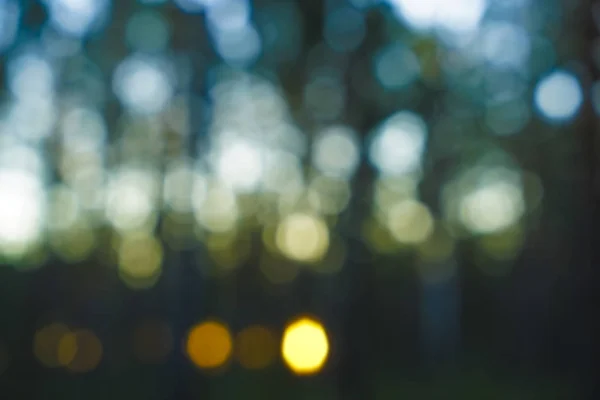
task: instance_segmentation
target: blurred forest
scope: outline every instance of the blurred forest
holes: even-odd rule
[[[597,327],[600,197],[597,117],[600,113],[600,4],[581,0],[0,0],[0,398],[13,399],[320,399],[600,399],[596,382],[599,331]],[[310,375],[300,375],[279,345],[291,320],[306,315],[321,323],[328,336],[327,361]],[[202,350],[195,356],[192,328],[204,321],[219,321],[226,349],[222,361],[202,365]],[[203,337],[213,356],[220,346]]]

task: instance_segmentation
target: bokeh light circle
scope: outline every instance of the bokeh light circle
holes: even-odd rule
[[[186,352],[191,361],[198,367],[204,369],[214,369],[223,366],[229,359],[232,353],[233,347],[233,341],[230,333],[227,327],[221,323],[216,321],[207,321],[193,327],[188,334],[186,345]]]
[[[247,369],[254,370],[262,369],[267,367],[273,363],[277,356],[278,350],[278,342],[273,332],[267,328],[259,325],[254,325],[246,328],[237,334],[235,345],[235,351],[237,359],[241,366]]]
[[[281,252],[287,257],[293,260],[301,262],[314,262],[323,258],[329,246],[329,230],[325,222],[320,218],[309,214],[301,213],[294,213],[284,218],[279,225],[276,232],[276,243]]]
[[[434,224],[433,218],[428,208],[420,202],[413,200],[404,200],[393,205],[389,211],[387,221],[389,230],[394,238],[399,242],[405,244],[417,244],[426,240],[433,232]]]
[[[581,86],[578,80],[570,73],[562,70],[558,70],[541,79],[535,89],[535,104],[540,114],[545,118],[552,122],[566,122],[575,117],[583,102],[583,95]]]
[[[323,131],[318,135],[313,144],[313,163],[317,169],[327,175],[346,179],[350,178],[356,170],[360,161],[360,149],[357,142],[355,133],[351,128],[343,126],[333,126]]]
[[[370,143],[369,152],[369,158],[372,164],[376,166],[382,174],[397,175],[402,175],[415,172],[420,166],[422,156],[425,149],[425,145],[427,133],[427,128],[425,123],[419,115],[406,111],[402,111],[389,118],[375,130],[375,135]]]
[[[285,329],[282,341],[281,350],[283,358],[286,364],[291,371],[298,375],[308,375],[318,373],[323,367],[327,360],[329,353],[329,340],[325,329],[321,323],[311,318],[306,317],[302,317],[291,322]]]
[[[167,105],[173,95],[173,83],[164,63],[150,57],[134,54],[123,60],[116,68],[113,77],[113,90],[123,105],[132,112],[142,114],[150,114],[162,111]]]

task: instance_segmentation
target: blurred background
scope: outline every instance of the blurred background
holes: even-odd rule
[[[585,0],[0,0],[0,399],[129,399],[599,399],[594,387],[600,331],[596,330],[600,233],[596,120],[600,111],[600,7]]]

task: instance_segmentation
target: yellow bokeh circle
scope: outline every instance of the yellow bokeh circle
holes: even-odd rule
[[[148,235],[132,235],[125,236],[122,240],[118,249],[118,258],[119,274],[122,281],[133,289],[141,289],[151,287],[158,281],[162,271],[163,251],[161,243],[155,237]]]
[[[323,367],[327,360],[329,352],[329,340],[325,329],[322,324],[312,318],[302,317],[291,322],[285,329],[282,341],[281,348],[282,356],[287,366],[297,375],[308,375],[318,373]]]
[[[329,245],[329,231],[325,221],[321,218],[307,214],[299,213],[288,215],[288,216],[282,220],[277,229],[276,234],[276,244],[281,253],[292,260],[302,262],[315,262],[321,260],[327,252]]]
[[[233,346],[231,335],[227,327],[219,322],[213,321],[207,321],[193,327],[189,332],[186,344],[186,352],[191,361],[199,368],[208,369],[214,369],[223,366],[229,359],[231,355]]]
[[[388,228],[393,237],[400,243],[410,245],[419,244],[427,240],[434,230],[434,220],[428,208],[423,204],[415,200],[404,200],[392,206],[389,210],[387,217],[387,222]]]

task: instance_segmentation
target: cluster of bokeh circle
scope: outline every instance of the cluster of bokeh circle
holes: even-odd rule
[[[0,182],[0,254],[9,264],[42,264],[48,251],[70,262],[81,262],[93,253],[99,243],[97,227],[108,224],[116,233],[113,247],[121,278],[131,287],[151,287],[160,277],[165,246],[181,250],[197,239],[206,244],[214,261],[227,269],[244,261],[244,229],[252,225],[264,230],[265,247],[296,262],[314,264],[335,253],[325,269],[336,271],[343,259],[343,246],[333,228],[352,197],[352,180],[364,160],[376,169],[371,216],[365,222],[364,237],[380,250],[388,247],[385,237],[401,245],[421,245],[439,231],[453,239],[465,236],[518,235],[520,222],[536,209],[544,191],[536,172],[522,170],[517,159],[489,137],[509,141],[532,124],[532,108],[547,126],[563,126],[576,117],[585,97],[574,68],[557,66],[558,54],[529,18],[534,0],[509,1],[461,0],[448,9],[444,2],[376,1],[354,0],[325,14],[323,41],[309,52],[309,77],[302,94],[302,111],[316,128],[299,127],[297,116],[277,82],[248,71],[268,49],[260,16],[273,10],[254,9],[247,0],[216,0],[144,1],[135,8],[126,23],[127,56],[116,63],[109,83],[85,46],[87,36],[99,35],[109,22],[110,1],[44,0],[48,18],[38,39],[19,40],[20,6],[16,1],[5,0],[1,7],[3,50],[6,54],[6,95],[0,116],[2,135]],[[407,30],[375,53],[370,73],[355,85],[369,85],[363,96],[399,95],[398,105],[365,134],[344,121],[348,90],[324,54],[349,54],[359,49],[366,36],[365,15],[376,6],[395,18],[387,25]],[[175,29],[160,10],[175,6],[185,13],[204,18],[217,58],[205,99],[190,92],[191,64],[168,48]],[[434,205],[420,198],[419,184],[431,174],[431,158],[455,153],[450,138],[478,134],[484,137],[480,155],[452,172]],[[428,116],[408,105],[439,80],[448,87],[437,115]],[[112,94],[123,108],[115,123],[108,120],[104,109]],[[297,23],[297,11],[291,2],[284,7],[292,22]],[[195,115],[209,115],[201,125],[192,123]],[[50,158],[43,154],[49,146],[55,150]],[[432,37],[439,43],[430,50]],[[155,232],[160,218],[162,232]]]
[[[40,0],[46,18],[37,36],[24,35],[23,15],[31,11],[17,0],[0,0],[0,43],[6,88],[0,101],[0,261],[24,270],[43,266],[52,256],[74,265],[99,259],[113,267],[123,284],[134,290],[151,289],[162,279],[168,253],[201,248],[203,271],[216,276],[235,272],[254,251],[249,234],[261,233],[260,270],[270,284],[290,283],[299,273],[336,274],[344,267],[347,249],[339,224],[356,192],[354,181],[362,165],[374,171],[365,220],[360,222],[360,236],[375,253],[415,252],[424,265],[451,258],[457,241],[472,238],[485,257],[508,262],[519,254],[529,224],[543,204],[544,186],[536,171],[526,170],[507,146],[535,125],[543,135],[558,136],[578,117],[585,99],[577,56],[553,45],[550,22],[567,16],[568,8],[540,5],[540,0],[345,0],[323,13],[322,40],[307,50],[305,81],[295,95],[288,94],[273,71],[298,60],[303,47],[301,14],[295,1],[256,7],[248,0],[139,0],[124,18],[124,54],[107,67],[94,53],[93,38],[108,34],[118,8],[109,0]],[[210,369],[224,365],[238,350],[249,367],[265,361],[247,349],[254,340],[274,341],[261,329],[233,338],[225,325],[213,320],[191,329],[184,350],[195,365]],[[327,357],[328,341],[317,321],[301,320],[298,327],[285,332],[279,351],[295,372],[318,370]],[[200,95],[192,88],[199,65],[173,48],[178,28],[166,10],[202,19],[213,57]],[[75,331],[54,325],[47,337],[59,338],[59,358],[41,363],[85,371],[96,365],[103,347],[92,331]],[[431,165],[444,158],[458,158],[457,167],[442,174],[435,200],[423,198],[422,182],[436,174]],[[371,13],[379,13],[384,39],[365,57],[352,64],[345,57],[365,51]],[[353,124],[351,102],[380,109],[378,121],[365,128]],[[435,112],[422,111],[425,93],[436,92]],[[534,18],[543,7],[549,18]],[[49,351],[40,338],[38,352]],[[258,64],[272,73],[259,73]],[[424,274],[440,274],[426,267]],[[106,104],[118,103],[118,112]]]
[[[226,371],[234,359],[245,370],[262,370],[273,366],[280,357],[291,372],[301,376],[317,374],[325,367],[329,357],[330,345],[328,333],[322,323],[312,316],[300,316],[291,320],[280,335],[266,326],[260,325],[247,326],[235,335],[225,323],[216,319],[207,319],[189,328],[187,334],[181,341],[180,349],[192,365],[209,373],[217,374]],[[62,323],[54,322],[41,327],[35,334],[33,340],[33,354],[43,367],[64,369],[75,374],[89,373],[101,367],[105,349],[101,340],[94,332],[88,329],[73,329]],[[131,350],[133,358],[139,362],[149,365],[165,363],[179,349],[169,324],[159,319],[147,319],[139,322],[131,332]],[[9,353],[0,356],[3,362],[8,359]]]

